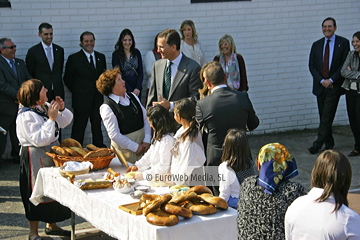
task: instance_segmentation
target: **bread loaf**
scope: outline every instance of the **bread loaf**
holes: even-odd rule
[[[195,213],[203,214],[206,215],[216,213],[217,210],[215,206],[207,203],[205,202],[201,203],[192,203],[194,204],[190,206],[189,209]]]
[[[176,225],[179,221],[178,216],[176,215],[171,214],[159,209],[155,211],[148,214],[147,214],[146,218],[147,222],[148,222],[154,225],[161,226],[171,226]]]
[[[228,204],[223,198],[215,196],[212,195],[207,193],[202,193],[204,194],[199,195],[204,201],[211,204],[223,209],[228,209]]]
[[[195,186],[187,190],[185,193],[192,192],[194,192],[198,194],[207,193],[213,194],[212,193],[212,192],[208,187],[199,185],[200,186]]]
[[[99,149],[95,151],[91,151],[84,156],[84,158],[92,158],[103,157],[110,156],[112,152],[110,149],[106,148],[103,148]]]
[[[68,156],[69,156],[69,153],[64,149],[58,146],[53,146],[52,145],[51,150],[57,154],[57,155]]]
[[[88,144],[87,146],[86,144],[86,148],[90,150],[91,151],[95,151],[99,149],[99,148],[92,144]]]
[[[70,147],[71,149],[75,151],[80,155],[83,157],[88,153],[85,151],[80,147],[81,148],[77,147]]]
[[[169,213],[180,216],[187,218],[191,218],[193,216],[192,211],[186,208],[179,206],[178,206],[174,204],[168,203],[164,205],[163,204],[162,210],[163,210]]]
[[[82,148],[82,146],[79,142],[74,139],[70,138],[69,138],[62,140],[60,144],[60,147],[70,147],[68,148],[75,147]]]
[[[82,156],[72,149],[68,147],[63,147],[64,150],[69,153],[70,156],[78,157],[82,157]]]
[[[159,198],[160,199],[155,200],[148,205],[149,206],[144,207],[143,211],[143,215],[145,216],[152,211],[156,210],[157,209],[163,204],[168,202],[172,197],[170,194],[166,194]]]

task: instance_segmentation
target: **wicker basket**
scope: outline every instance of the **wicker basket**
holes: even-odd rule
[[[70,161],[78,161],[76,162],[88,161],[92,163],[93,165],[93,169],[100,169],[108,167],[111,161],[115,156],[115,155],[113,152],[110,156],[93,158],[87,158],[85,159],[82,157],[65,156],[59,155],[53,154],[55,153],[46,152],[47,155],[53,158],[53,160],[56,166],[61,167],[65,162]]]

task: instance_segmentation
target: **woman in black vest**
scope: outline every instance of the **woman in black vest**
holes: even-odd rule
[[[121,151],[126,161],[134,163],[150,148],[151,132],[150,126],[146,118],[146,113],[145,109],[141,104],[139,99],[134,93],[126,92],[125,82],[122,78],[119,68],[113,68],[115,69],[105,71],[99,78],[96,83],[98,91],[107,97],[100,108],[100,114],[108,134],[111,140],[111,145]]]

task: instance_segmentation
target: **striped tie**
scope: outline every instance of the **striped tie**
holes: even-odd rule
[[[165,99],[168,99],[171,85],[171,65],[174,63],[170,62],[169,63],[165,70],[164,82],[163,89],[163,94]]]

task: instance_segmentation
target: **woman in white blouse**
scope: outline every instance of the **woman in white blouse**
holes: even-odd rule
[[[285,217],[285,233],[286,239],[290,240],[305,239],[309,240],[316,239],[338,240],[355,239],[360,239],[360,215],[348,207],[347,194],[351,184],[352,172],[350,163],[344,154],[335,150],[327,150],[320,154],[316,161],[311,174],[311,182],[312,188],[309,193],[296,199],[288,208]]]
[[[182,38],[181,42],[180,51],[188,57],[196,61],[201,67],[205,62],[205,55],[203,51],[202,47],[199,41],[194,22],[190,20],[186,20],[184,21],[183,21],[179,30],[181,34]]]
[[[111,145],[115,148],[121,151],[126,161],[134,163],[143,156],[143,154],[150,148],[151,132],[150,125],[146,118],[146,111],[135,94],[131,92],[126,92],[125,81],[123,80],[118,67],[105,71],[96,82],[97,88],[101,94],[107,96],[100,108],[100,112],[104,125],[111,140]]]
[[[186,98],[175,102],[174,113],[174,118],[181,126],[174,136],[175,140],[175,143],[171,151],[172,152],[171,175],[174,182],[179,185],[190,185],[191,175],[194,169],[201,168],[204,164],[206,159],[204,151],[204,147],[202,141],[202,136],[198,128],[198,124],[195,118],[195,103],[191,100]]]
[[[48,98],[46,94],[48,90],[45,88],[40,80],[32,79],[22,83],[17,95],[20,106],[19,112],[16,121],[16,128],[17,136],[21,145],[20,156],[20,191],[25,210],[26,217],[29,222],[29,239],[33,240],[37,240],[41,239],[38,234],[38,225],[39,221],[46,222],[45,233],[48,235],[53,235],[70,236],[70,231],[64,230],[57,226],[56,222],[60,222],[70,218],[71,214],[70,210],[59,203],[49,198],[45,197],[41,198],[41,203],[36,206],[29,201],[36,179],[37,174],[41,167],[51,167],[55,165],[52,158],[45,154],[50,151],[52,146],[58,146],[59,129],[65,127],[71,123],[73,115],[65,106],[64,100],[57,96],[51,103],[47,103]]]
[[[143,157],[132,166],[129,167],[126,171],[127,173],[131,171],[139,171],[134,178],[139,180],[144,179],[149,181],[156,180],[157,176],[164,175],[170,173],[171,157],[171,149],[174,144],[173,132],[174,134],[176,128],[174,119],[170,115],[169,111],[160,105],[156,105],[147,109],[147,117],[151,127],[154,131],[154,135],[152,143],[149,150],[145,153]]]

